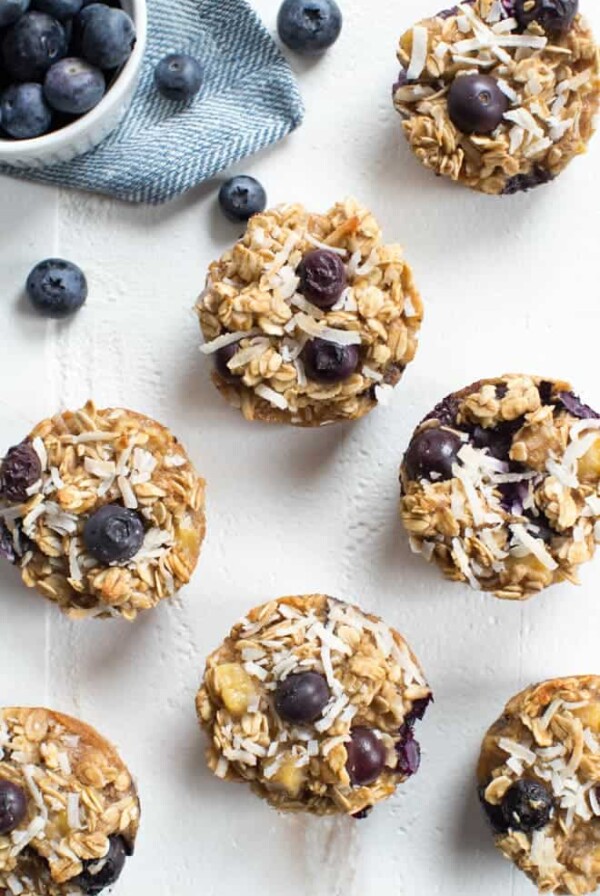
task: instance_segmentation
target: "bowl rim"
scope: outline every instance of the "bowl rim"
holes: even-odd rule
[[[147,43],[147,0],[125,0],[125,4],[131,7],[131,14],[136,27],[136,43],[132,53],[119,74],[102,99],[94,108],[75,121],[55,131],[33,138],[22,140],[0,138],[0,161],[9,162],[14,157],[21,158],[30,151],[33,155],[40,151],[54,152],[79,141],[104,118],[109,116],[114,109],[123,103],[140,69]]]

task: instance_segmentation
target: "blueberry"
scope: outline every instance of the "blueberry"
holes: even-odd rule
[[[46,316],[59,318],[71,314],[79,309],[84,303],[87,297],[87,282],[85,276],[79,267],[71,262],[61,259],[48,259],[37,264],[30,273],[26,285],[26,289],[28,296],[35,308]]]
[[[552,181],[554,176],[552,173],[536,164],[530,173],[524,174],[519,174],[515,175],[507,181],[501,195],[512,195],[521,192],[528,192],[529,190]]]
[[[418,699],[413,702],[411,709],[406,715],[404,721],[405,725],[411,726],[417,721],[421,721],[424,717],[430,704],[434,701],[433,695],[429,694],[427,697]]]
[[[371,784],[377,779],[384,769],[386,757],[386,751],[382,742],[377,736],[373,729],[358,726],[351,731],[351,741],[345,745],[348,757],[346,767],[353,786],[363,786]]]
[[[308,378],[317,382],[328,384],[334,384],[345,380],[355,372],[359,362],[359,348],[355,345],[344,346],[316,338],[307,342],[302,352],[301,357],[304,364]]]
[[[239,343],[235,343],[224,346],[214,354],[214,363],[216,371],[222,379],[229,383],[237,383],[240,379],[240,375],[231,371],[227,365],[239,349]]]
[[[104,96],[106,88],[105,78],[103,72],[84,60],[76,58],[66,58],[53,65],[46,75],[44,83],[44,94],[48,103],[57,111],[74,115],[83,115],[96,106]]]
[[[19,81],[28,82],[40,81],[52,64],[64,57],[67,51],[67,37],[63,26],[55,19],[42,12],[31,11],[24,14],[7,32],[2,43],[2,50],[4,66],[8,74]]]
[[[131,559],[141,548],[144,538],[144,526],[140,515],[135,511],[116,504],[110,504],[102,507],[90,516],[85,523],[83,534],[83,538],[86,549],[91,554],[101,563],[105,565],[125,563]]]
[[[299,290],[307,299],[318,307],[324,309],[331,308],[339,299],[347,285],[347,278],[345,265],[339,255],[331,251],[322,249],[317,249],[304,256],[297,270],[300,279]]]
[[[457,461],[458,454],[463,444],[458,435],[448,430],[439,428],[430,428],[418,432],[413,438],[403,460],[409,480],[431,479],[432,480],[449,479],[453,477],[452,467]]]
[[[372,811],[373,807],[371,806],[366,806],[366,807],[352,815],[352,818],[356,820],[363,820],[369,817]]]
[[[396,750],[398,761],[396,769],[398,773],[404,777],[409,777],[414,775],[418,772],[421,761],[421,752],[419,743],[415,738],[411,726],[405,726],[401,738],[396,745]]]
[[[0,521],[0,560],[4,560],[10,563],[15,564],[18,558],[15,548],[13,539],[11,534],[7,527]]]
[[[524,504],[529,496],[529,491],[528,482],[501,483],[498,487],[501,497],[501,505],[507,512],[516,515],[522,515]]]
[[[501,805],[493,805],[486,800],[484,795],[486,788],[482,786],[478,790],[478,794],[481,806],[485,812],[489,822],[494,832],[502,834],[507,832],[508,829],[505,817]]]
[[[42,471],[40,460],[30,441],[26,440],[9,450],[0,467],[0,496],[9,502],[22,503],[28,499],[27,490],[40,479]]]
[[[471,439],[476,448],[487,449],[487,453],[491,456],[497,459],[507,461],[508,459],[514,436],[523,425],[523,417],[513,421],[505,421],[491,428],[484,428],[478,425],[474,426],[471,432]]]
[[[0,96],[0,121],[2,128],[7,135],[16,139],[33,139],[48,132],[52,123],[52,111],[46,101],[41,85],[34,83],[25,83],[11,86],[5,89]]]
[[[318,673],[309,671],[304,673],[293,674],[278,683],[275,695],[275,704],[277,712],[281,718],[288,722],[297,724],[311,723],[320,717],[331,696],[328,684],[324,676]]]
[[[437,17],[445,20],[454,16],[458,16],[460,12],[458,5],[453,7],[445,9],[437,13],[436,16]],[[465,0],[469,5],[473,5],[474,0]]]
[[[79,886],[86,896],[95,896],[116,882],[122,873],[128,853],[126,845],[122,837],[113,835],[109,840],[109,850],[107,856],[103,859],[84,862],[84,871],[70,882]]]
[[[280,38],[290,49],[302,54],[311,55],[320,53],[332,46],[338,40],[342,27],[342,13],[335,0],[284,0],[278,15],[277,25]]]
[[[82,0],[31,0],[31,4],[32,8],[45,13],[61,21],[71,18],[77,14],[82,9]]]
[[[19,786],[7,780],[0,780],[0,835],[4,836],[16,829],[25,818],[27,814],[27,797],[25,791]]]
[[[198,60],[187,54],[171,54],[164,57],[157,65],[154,73],[155,81],[159,91],[165,98],[175,101],[183,102],[191,99],[200,91],[203,80],[203,69]]]
[[[495,130],[502,121],[509,104],[507,97],[500,89],[495,78],[481,74],[471,74],[456,77],[451,85],[448,96],[448,110],[449,116],[455,126],[465,134],[488,134]]]
[[[0,0],[0,29],[12,24],[28,10],[29,6],[30,0]]]
[[[396,80],[392,86],[392,97],[394,97],[398,89],[406,85],[408,81],[406,69],[402,68],[401,69]]]
[[[514,7],[514,13],[521,27],[525,29],[530,23],[535,22],[550,35],[558,37],[566,33],[571,26],[578,11],[578,0],[532,0],[515,0]]]
[[[432,411],[426,417],[424,422],[428,420],[436,420],[442,425],[455,427],[458,414],[461,402],[461,398],[453,394],[451,394],[438,403]]]
[[[247,222],[252,216],[265,210],[267,203],[266,192],[260,183],[252,177],[242,175],[233,177],[221,186],[218,198],[222,211],[229,220],[235,222]]]
[[[599,419],[600,415],[589,406],[585,404],[572,392],[566,392],[564,391],[557,394],[560,404],[572,415],[580,419]]]
[[[530,534],[548,544],[550,544],[555,537],[559,534],[554,530],[546,516],[542,514],[535,516],[527,514],[523,514],[529,519],[529,527]]]
[[[78,27],[80,32],[81,54],[87,61],[101,69],[116,69],[125,63],[131,55],[136,42],[136,32],[134,22],[124,10],[112,8],[100,3],[94,3],[85,7],[78,17]]]
[[[507,791],[502,800],[502,811],[507,829],[528,832],[543,828],[548,822],[554,805],[552,795],[544,785],[534,780],[526,779],[518,779]]]

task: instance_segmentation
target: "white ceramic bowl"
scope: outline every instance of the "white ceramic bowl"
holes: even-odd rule
[[[130,105],[139,77],[147,39],[147,11],[146,0],[122,0],[122,6],[134,19],[137,35],[137,41],[131,56],[98,105],[88,113],[65,127],[37,138],[24,140],[12,140],[0,139],[0,162],[23,168],[38,168],[70,160],[91,150],[100,143],[117,127]]]

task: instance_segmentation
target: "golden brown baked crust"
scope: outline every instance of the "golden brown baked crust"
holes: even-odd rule
[[[595,127],[594,119],[600,103],[600,68],[596,41],[583,16],[578,15],[565,35],[547,35],[536,21],[523,32],[510,14],[508,2],[503,5],[493,0],[476,0],[423,20],[401,37],[398,54],[403,73],[394,89],[394,104],[404,119],[403,128],[411,148],[424,166],[461,184],[489,194],[514,193],[546,182],[559,174],[574,157],[584,152]],[[496,79],[509,101],[502,123],[490,134],[465,134],[456,127],[448,112],[448,91],[456,78],[479,71]]]
[[[0,892],[19,893],[23,896],[68,896],[82,892],[75,880],[89,862],[100,862],[108,854],[110,837],[122,837],[131,855],[139,828],[140,806],[135,786],[128,770],[114,747],[93,728],[77,719],[45,708],[13,708],[0,710],[0,777],[22,787],[28,797],[27,816],[13,832],[0,838]]]
[[[598,793],[600,782],[600,676],[586,675],[549,680],[525,689],[510,700],[501,716],[488,731],[483,742],[477,773],[482,802],[495,825],[494,839],[500,851],[526,873],[542,893],[583,894],[594,892],[600,884],[600,805]],[[552,809],[530,830],[513,814],[510,826],[502,816],[502,807],[512,786],[523,780],[536,783],[546,790]]]
[[[337,204],[325,214],[310,214],[302,205],[288,205],[253,216],[242,239],[210,266],[206,287],[195,306],[206,342],[201,350],[210,355],[229,338],[239,351],[227,362],[236,380],[213,373],[213,381],[221,394],[248,419],[310,427],[359,418],[387,399],[417,350],[417,336],[423,316],[422,304],[400,246],[384,244],[381,231],[373,215],[352,199]],[[329,310],[320,309],[300,295],[298,269],[303,258],[318,247],[335,252],[345,263],[347,286],[339,301]],[[319,335],[328,341],[357,345],[361,357],[356,371],[341,382],[330,384],[310,380],[304,365],[302,351],[308,339]]]
[[[432,695],[416,659],[400,634],[358,608],[320,594],[282,598],[252,610],[207,661],[203,683],[196,700],[197,714],[210,742],[207,753],[208,766],[218,777],[249,783],[256,794],[280,810],[309,812],[317,815],[356,814],[389,797],[418,765],[418,748],[412,732],[413,723],[422,716]],[[274,707],[274,690],[288,675],[307,670],[326,676],[330,698],[315,723],[295,726],[281,718]],[[385,766],[374,782],[364,786],[352,786],[347,768],[347,745],[356,727],[371,728],[386,748]],[[417,759],[409,771],[404,767],[397,749],[408,742]]]
[[[458,436],[464,443],[454,458],[451,473],[419,476],[410,466],[410,448],[401,465],[401,514],[414,550],[436,563],[447,577],[506,599],[525,599],[560,581],[577,582],[578,567],[592,557],[600,532],[600,426],[598,415],[575,396],[567,382],[511,373],[503,377],[486,379],[449,396],[417,427],[410,446],[415,445],[424,432],[436,430]]]
[[[187,583],[196,565],[205,531],[204,485],[179,442],[166,427],[139,413],[119,408],[98,409],[90,401],[81,410],[64,412],[41,422],[27,438],[40,458],[42,476],[24,503],[0,499],[0,516],[12,537],[25,584],[36,589],[72,618],[120,616],[132,621],[140,611],[151,608]],[[86,520],[102,506],[115,502],[138,511],[144,520],[145,536],[141,549],[129,562],[105,567],[85,551],[82,534]]]

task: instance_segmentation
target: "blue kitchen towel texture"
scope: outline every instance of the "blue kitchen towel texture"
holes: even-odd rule
[[[72,161],[37,170],[23,170],[0,165],[0,172],[31,180],[100,193],[131,202],[157,204],[175,198],[238,161],[286,136],[303,121],[302,99],[290,67],[255,12],[242,0],[148,0],[149,40],[141,79],[132,105],[116,132],[91,153]],[[169,52],[187,52],[201,60],[205,68],[205,83],[199,98],[183,106],[162,98],[154,86],[153,75],[156,63]]]

